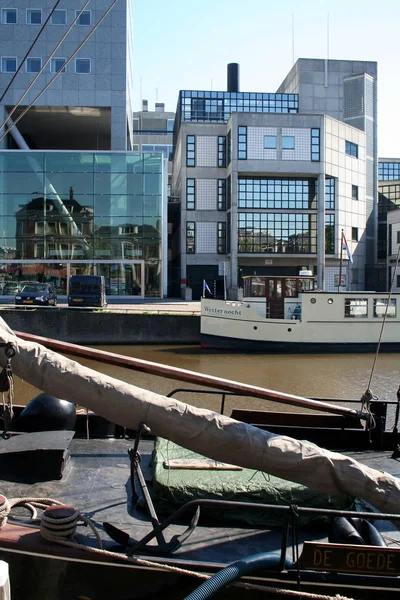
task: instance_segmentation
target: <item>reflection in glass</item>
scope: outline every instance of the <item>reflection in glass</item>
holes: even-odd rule
[[[157,265],[145,265],[145,273],[151,282],[151,295],[161,295],[161,289],[155,290],[162,280],[160,276],[162,195],[162,158],[161,154],[70,152],[39,152],[7,151],[0,153],[0,256],[3,260],[38,261],[44,261],[36,267],[46,271],[46,260],[65,262],[77,260],[155,260]],[[76,267],[79,271],[93,271],[93,266],[89,263]],[[133,285],[117,286],[124,293],[137,288]],[[64,278],[54,276],[59,289]],[[53,262],[50,271],[56,269]]]

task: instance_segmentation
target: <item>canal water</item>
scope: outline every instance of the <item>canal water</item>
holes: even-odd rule
[[[342,399],[342,405],[351,406],[344,400],[349,399],[359,400],[368,386],[374,362],[374,354],[331,354],[319,355],[303,354],[295,355],[281,354],[277,355],[210,353],[194,346],[146,345],[132,345],[130,346],[101,346],[100,349],[202,373],[238,381],[301,396]],[[181,387],[195,389],[197,393],[189,394],[178,393],[176,397],[191,404],[211,409],[219,410],[220,398],[203,392],[204,386],[197,386],[130,370],[83,359],[78,359],[80,363],[128,383],[165,395],[174,389]],[[380,400],[395,401],[398,387],[400,383],[400,354],[380,354],[376,362],[370,389]],[[234,397],[227,398],[225,414],[230,414],[232,408],[275,409],[290,411],[296,411],[294,407],[254,399]],[[38,393],[36,389],[16,378],[15,393],[15,403],[26,403]]]

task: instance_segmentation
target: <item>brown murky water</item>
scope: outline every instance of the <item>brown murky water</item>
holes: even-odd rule
[[[374,359],[372,354],[326,355],[272,355],[208,353],[195,346],[172,346],[135,345],[101,347],[101,349],[150,361],[251,384],[302,396],[359,400],[368,386]],[[119,379],[164,395],[179,387],[204,389],[204,386],[197,386],[83,359],[79,359],[80,363]],[[381,354],[377,360],[371,385],[371,391],[382,400],[396,400],[396,394],[400,381],[400,354]],[[217,410],[219,409],[220,397],[197,393],[187,396],[179,393],[176,397],[191,404]],[[232,407],[250,407],[258,410],[277,405],[261,400],[253,400],[235,397],[227,398],[225,413],[230,414]],[[38,393],[36,389],[16,378],[15,393],[15,401],[20,404],[28,401]],[[279,405],[280,410],[297,410],[291,406]]]

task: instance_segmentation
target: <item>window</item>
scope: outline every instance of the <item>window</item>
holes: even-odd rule
[[[352,241],[358,241],[358,228],[354,227],[352,227]]]
[[[226,137],[224,136],[218,136],[218,167],[222,168],[226,167]]]
[[[359,198],[358,190],[358,186],[354,185],[352,185],[352,198],[356,200],[360,199]]]
[[[1,71],[5,73],[12,73],[16,72],[17,68],[17,58],[15,57],[1,57]]]
[[[397,243],[400,244],[400,231],[397,231]]]
[[[238,208],[259,209],[277,209],[281,210],[292,209],[298,210],[316,209],[316,191],[315,180],[311,179],[278,179],[270,178],[266,179],[258,178],[240,178],[237,183],[238,203]]]
[[[226,210],[226,180],[224,179],[218,179],[218,204],[217,206],[218,210]]]
[[[276,136],[271,135],[268,135],[264,136],[264,149],[276,149],[277,145],[276,144]]]
[[[52,15],[51,18],[51,24],[56,25],[66,25],[67,21],[67,11],[64,9],[56,9]]]
[[[227,164],[228,166],[231,162],[231,130],[229,130],[227,134]]]
[[[15,8],[2,8],[1,16],[2,24],[16,24],[18,20],[17,9]]]
[[[27,9],[26,14],[26,23],[29,24],[36,25],[40,25],[42,22],[42,13],[41,9]]]
[[[65,65],[66,59],[64,58],[52,58],[50,62],[50,72],[54,73],[58,73],[60,70],[61,74],[66,72],[66,67],[62,65]]]
[[[247,127],[243,126],[239,126],[238,129],[238,159],[241,160],[247,160]]]
[[[400,287],[400,275],[397,275],[397,282],[396,287]]]
[[[334,254],[335,246],[335,215],[325,215],[325,254]]]
[[[158,152],[163,154],[163,156],[169,160],[171,155],[173,151],[173,146],[171,145],[153,144],[143,144],[142,147],[142,151],[151,152]]]
[[[381,318],[385,317],[392,318],[396,318],[396,299],[379,298],[381,299],[374,299],[373,306],[373,314],[374,318]]]
[[[169,133],[173,133],[174,127],[174,119],[167,119],[167,130]]]
[[[194,210],[195,208],[195,179],[189,177],[186,181],[186,206],[187,210]]]
[[[320,129],[316,129],[312,128],[311,131],[311,160],[314,161],[319,161],[320,159]]]
[[[195,136],[191,135],[188,135],[187,138],[186,159],[186,166],[189,167],[194,167],[195,165]]]
[[[317,253],[317,224],[316,215],[312,214],[294,213],[252,212],[239,212],[237,219],[238,241],[238,253],[269,253],[302,254]]]
[[[294,150],[295,148],[295,137],[293,136],[282,136],[282,149],[285,150]]]
[[[38,73],[40,70],[42,66],[42,59],[40,58],[36,58],[28,57],[26,61],[26,72],[29,73]]]
[[[334,210],[335,208],[335,178],[331,178],[327,177],[325,181],[325,206],[326,210]],[[317,181],[316,184],[318,183]]]
[[[352,142],[346,140],[345,145],[345,150],[346,154],[354,157],[358,158],[358,145]]]
[[[224,222],[218,222],[218,228],[217,233],[218,237],[217,242],[217,250],[219,254],[226,254],[226,223]]]
[[[345,318],[367,318],[368,314],[368,300],[365,298],[345,298],[345,302],[344,306],[345,312]]]
[[[80,58],[79,59],[75,59],[75,73],[80,74],[90,74],[91,72],[91,59],[87,58],[88,59]]]
[[[91,11],[89,10],[84,10],[79,17],[76,24],[80,26],[90,26],[91,24]],[[76,11],[75,12],[75,18],[77,17],[80,11],[78,10]]]
[[[186,227],[186,252],[189,254],[195,253],[195,222],[187,222]]]

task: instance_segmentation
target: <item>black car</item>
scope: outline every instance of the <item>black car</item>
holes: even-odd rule
[[[57,295],[53,284],[48,283],[31,282],[33,283],[26,284],[15,296],[15,305],[51,305],[56,306],[57,302]]]

